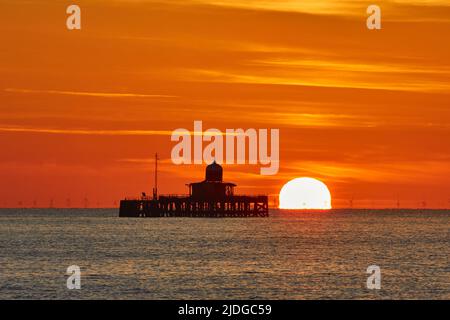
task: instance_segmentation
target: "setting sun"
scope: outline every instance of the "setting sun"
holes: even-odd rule
[[[322,182],[316,179],[310,178],[296,178],[286,183],[282,188],[279,195],[279,209],[331,209],[331,195],[326,185]]]

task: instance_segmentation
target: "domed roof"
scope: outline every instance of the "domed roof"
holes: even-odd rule
[[[206,167],[206,173],[205,180],[208,181],[213,181],[222,182],[223,178],[223,170],[221,166],[214,161],[214,162]]]

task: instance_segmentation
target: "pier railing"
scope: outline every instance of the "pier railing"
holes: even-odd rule
[[[154,200],[153,197],[154,196],[142,196],[140,197],[133,196],[129,197],[125,197],[124,200],[131,201],[135,201],[144,200],[149,201]],[[163,194],[165,195],[161,195],[157,198],[161,197],[170,198],[175,198],[180,199],[185,198],[190,196],[187,194]]]
[[[248,198],[261,198],[268,197],[268,196],[264,194],[250,195],[238,194],[234,194],[236,195],[231,195],[226,197],[225,199],[236,199],[236,200]],[[183,199],[188,198],[191,196],[188,194],[163,194],[157,197],[160,198],[168,199],[166,198],[173,199]],[[129,201],[136,201],[143,200],[147,201],[156,200],[151,196],[142,196],[140,197],[132,196],[130,197],[125,197],[124,200]]]
[[[121,202],[120,216],[135,217],[266,217],[269,215],[268,206],[268,195],[233,195],[212,199],[196,198],[186,195],[168,194],[170,195],[160,195],[157,200],[150,197],[145,197],[130,199],[126,199]]]

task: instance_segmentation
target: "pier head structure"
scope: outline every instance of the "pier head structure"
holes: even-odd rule
[[[239,195],[235,194],[235,183],[223,182],[223,168],[215,162],[206,167],[205,178],[203,181],[188,184],[189,190],[189,194],[185,195],[157,195],[156,174],[155,175],[155,188],[153,193],[153,197],[148,197],[144,192],[140,198],[126,198],[120,202],[119,217],[210,217],[214,218],[235,217],[269,217],[268,195]]]

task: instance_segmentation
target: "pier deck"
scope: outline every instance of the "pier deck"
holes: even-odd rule
[[[268,202],[268,196],[264,195],[258,196],[234,195],[223,198],[219,200],[210,200],[196,199],[191,196],[162,195],[157,199],[142,198],[136,199],[125,199],[120,202],[120,217],[210,217],[215,218],[238,217],[269,217]]]

